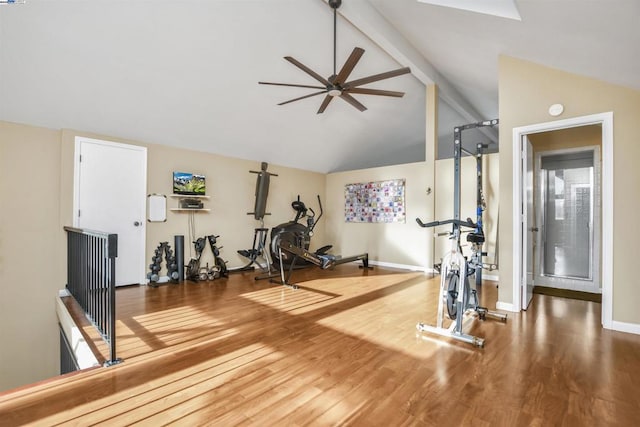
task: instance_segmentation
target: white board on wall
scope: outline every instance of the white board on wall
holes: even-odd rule
[[[148,218],[149,222],[166,222],[166,196],[159,194],[151,194],[147,196],[148,200],[147,206]]]

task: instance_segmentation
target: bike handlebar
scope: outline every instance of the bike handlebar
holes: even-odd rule
[[[478,226],[469,218],[467,218],[467,221],[458,220],[454,219],[450,219],[441,221],[435,221],[426,223],[422,222],[420,218],[416,218],[416,221],[420,227],[426,228],[449,224],[455,224],[459,226],[463,226],[471,228],[475,228]]]
[[[318,204],[319,206],[320,212],[317,218],[315,218],[315,212],[310,207],[309,209],[312,213],[312,215],[308,217],[311,219],[310,223],[308,227],[309,228],[309,232],[312,233],[315,227],[323,215],[323,208],[320,197],[321,196],[317,195]]]

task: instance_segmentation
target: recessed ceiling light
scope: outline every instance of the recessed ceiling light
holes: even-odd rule
[[[515,0],[417,0],[420,2],[434,5],[454,8],[478,13],[485,14],[521,21],[521,18],[516,6]]]

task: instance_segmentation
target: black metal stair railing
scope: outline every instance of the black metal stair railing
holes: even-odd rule
[[[98,231],[74,228],[65,226],[64,229],[67,234],[67,283],[66,287],[101,334],[110,347],[110,358],[105,363],[105,367],[122,362],[116,355],[116,332],[115,328],[116,318],[115,263],[117,255],[117,234],[111,234]]]

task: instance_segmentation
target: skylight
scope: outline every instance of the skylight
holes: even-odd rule
[[[515,0],[417,0],[420,2],[434,5],[454,8],[484,14],[521,21],[521,18],[515,3]]]

